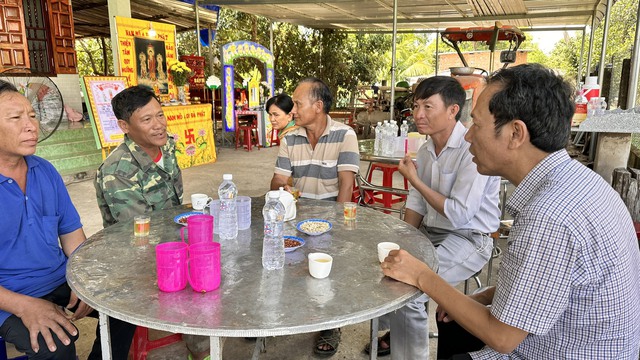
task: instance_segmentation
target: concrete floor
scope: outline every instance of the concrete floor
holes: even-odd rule
[[[272,175],[278,147],[250,151],[223,148],[219,149],[217,162],[183,170],[184,194],[185,202],[190,202],[189,197],[191,193],[205,193],[217,198],[217,188],[221,181],[223,173],[232,173],[240,195],[255,196],[262,196],[268,189]],[[267,338],[266,353],[262,354],[261,359],[315,359],[313,349],[316,333]],[[97,205],[92,181],[83,181],[67,185],[72,200],[81,216],[86,235],[90,236],[102,229],[102,221]],[[337,353],[332,359],[369,359],[362,349],[368,341],[369,322],[346,327],[342,329],[342,341]],[[77,344],[79,359],[86,359],[95,338],[95,326],[97,321],[93,319],[82,319],[76,323],[82,333]],[[224,346],[224,359],[250,359],[255,343],[244,339],[228,339]],[[180,343],[151,353],[149,359],[186,359],[187,353],[185,345]],[[431,355],[429,359],[435,359],[436,342],[433,338],[430,342]],[[397,172],[393,182],[398,187],[402,186],[402,177]],[[361,171],[365,172],[369,163],[361,162]],[[431,302],[429,311],[433,315],[436,304]],[[430,325],[433,332],[436,328],[433,318]],[[381,183],[381,178],[374,177],[374,183]],[[10,355],[17,356],[16,352],[10,349]]]

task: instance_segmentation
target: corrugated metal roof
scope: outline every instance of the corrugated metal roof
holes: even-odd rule
[[[425,0],[398,0],[398,30],[434,30],[448,27],[491,26],[497,21],[527,28],[591,25],[591,18],[595,15],[597,22],[601,19],[606,8],[606,0]],[[203,0],[199,3],[213,4],[269,18],[275,21],[292,23],[315,28],[328,28],[371,31],[392,29],[393,7],[393,0],[343,0],[321,1],[299,0]]]
[[[398,0],[398,30],[436,30],[448,27],[491,26],[497,21],[525,28],[534,28],[590,25],[592,16],[596,16],[596,25],[603,16],[607,0]],[[212,4],[266,17],[275,21],[292,23],[314,28],[331,28],[358,31],[392,31],[393,0],[343,0],[321,1],[299,0],[200,0],[200,4]],[[195,28],[195,13],[192,5],[176,0],[131,0],[132,18],[175,24],[178,32]],[[109,36],[109,22],[107,0],[72,0],[76,37],[95,36]],[[201,27],[216,26],[217,12],[203,9],[200,12]]]
[[[196,28],[195,13],[193,5],[177,0],[131,0],[130,3],[132,18],[140,19],[171,24],[175,25],[178,32]],[[110,37],[109,18],[107,0],[73,0],[72,4],[74,20],[74,25],[76,37],[99,36]],[[201,27],[206,28],[211,24],[215,27],[217,20],[217,12],[204,9],[200,9],[199,14]]]

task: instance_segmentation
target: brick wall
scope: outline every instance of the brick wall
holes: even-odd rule
[[[82,112],[82,99],[81,94],[80,79],[78,74],[57,74],[59,75],[50,77],[52,81],[56,84],[60,91],[64,100],[64,104],[69,106],[78,112]],[[63,117],[63,121],[67,121],[66,112]]]
[[[472,67],[476,67],[484,69],[488,71],[490,62],[490,51],[473,51],[471,52],[462,52],[469,66]],[[438,73],[447,70],[451,67],[460,67],[464,66],[457,53],[453,52],[451,53],[443,53],[439,54],[439,66]],[[528,50],[518,50],[516,53],[516,61],[509,66],[527,63],[527,58]],[[500,63],[500,51],[496,51],[494,58],[494,71],[502,67],[502,63]]]

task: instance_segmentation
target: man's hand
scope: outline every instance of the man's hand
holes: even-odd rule
[[[405,157],[399,162],[398,167],[399,172],[409,181],[413,184],[413,183],[418,176],[417,171],[416,165],[412,159],[409,155],[405,155]]]
[[[68,309],[72,309],[77,306],[77,307],[71,316],[67,316],[68,319],[72,321],[78,320],[84,317],[93,311],[93,309],[85,303],[80,300],[79,299],[76,294],[72,291],[70,294],[70,299],[68,305],[65,307]]]
[[[24,306],[25,311],[19,316],[27,329],[29,330],[31,346],[36,353],[39,351],[38,334],[42,334],[46,344],[50,351],[56,351],[56,345],[50,332],[54,332],[63,344],[69,345],[71,341],[64,329],[73,336],[77,335],[77,329],[69,320],[63,309],[55,304],[45,300],[37,298],[29,298]]]
[[[381,265],[383,272],[385,275],[413,286],[420,288],[419,284],[420,278],[433,272],[427,265],[411,255],[406,250],[401,249],[399,250],[392,250]]]

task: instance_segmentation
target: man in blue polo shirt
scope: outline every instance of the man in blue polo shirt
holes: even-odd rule
[[[0,275],[0,336],[33,359],[76,359],[75,342],[79,336],[78,331],[72,322],[89,315],[97,318],[97,313],[82,301],[70,290],[65,277],[67,258],[85,239],[80,218],[70,199],[61,177],[50,163],[34,155],[38,138],[38,120],[28,99],[21,95],[13,85],[0,80],[0,200]],[[110,323],[113,338],[112,351],[115,359],[126,359],[135,327],[117,320]],[[101,354],[100,343],[98,338],[88,359],[99,359]]]

